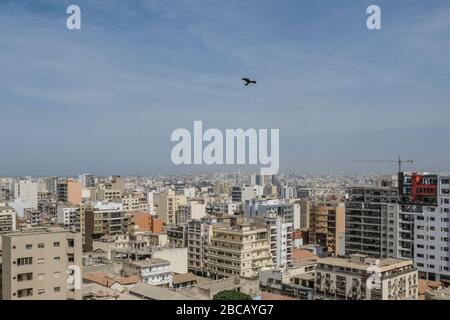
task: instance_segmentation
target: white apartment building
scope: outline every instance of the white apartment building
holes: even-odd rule
[[[64,228],[68,228],[72,230],[79,231],[77,232],[81,231],[80,224],[80,207],[78,206],[58,206],[57,211],[57,219],[58,223],[64,226]]]
[[[295,198],[295,188],[286,186],[282,186],[280,190],[280,195],[281,199],[290,199]]]
[[[23,202],[29,203],[33,209],[37,210],[38,208],[38,193],[40,189],[40,185],[38,182],[34,182],[30,180],[21,180],[15,183],[15,189],[14,194],[16,199],[19,199],[18,198]]]
[[[438,281],[443,279],[450,280],[450,251],[449,253],[450,243],[449,221],[450,215],[450,176],[438,176],[437,195],[437,201],[436,206],[425,205],[421,207],[421,212],[415,215],[414,242],[414,260],[418,270],[422,273],[429,279],[433,279]]]
[[[271,254],[274,267],[281,269],[286,269],[292,262],[292,252],[293,242],[292,244],[293,222],[286,222],[284,218],[274,213],[268,213],[263,217],[259,217],[254,220],[258,224],[262,224],[267,226],[269,231],[270,249]]]
[[[125,276],[137,275],[143,283],[146,283],[151,285],[164,287],[168,288],[172,286],[172,270],[169,261],[157,258],[146,259],[148,260],[136,261],[123,261],[123,272]]]
[[[259,216],[263,216],[268,213],[275,213],[283,217],[286,222],[291,222],[294,229],[299,229],[301,224],[300,221],[300,205],[295,203],[286,202],[286,201],[277,199],[271,200],[258,199],[245,202],[244,211],[244,216],[250,218],[254,218]]]

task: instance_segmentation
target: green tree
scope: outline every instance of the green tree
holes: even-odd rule
[[[234,290],[224,290],[214,295],[213,300],[252,300],[252,298],[248,295],[238,291]]]

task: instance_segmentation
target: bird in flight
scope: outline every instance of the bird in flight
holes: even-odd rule
[[[257,82],[253,80],[251,80],[247,78],[242,78],[242,79],[245,83],[246,81],[245,86],[248,86],[250,84],[256,84]]]

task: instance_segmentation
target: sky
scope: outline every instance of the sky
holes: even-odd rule
[[[170,154],[174,144],[170,139],[172,131],[181,127],[193,131],[193,120],[202,120],[204,128],[276,128],[280,129],[280,172],[359,172],[372,171],[395,172],[396,165],[354,163],[359,159],[395,159],[400,155],[416,162],[405,169],[431,171],[450,171],[450,2],[446,0],[393,0],[389,1],[343,0],[182,0],[38,0],[1,0],[0,5],[0,125],[2,136],[0,152],[0,176],[33,175],[75,175],[84,171],[100,175],[119,174],[162,174],[192,172],[197,170],[232,171],[234,167],[216,166],[207,168],[172,164]],[[366,28],[367,8],[372,3],[381,7],[382,30],[371,31]],[[81,6],[82,30],[68,30],[66,8],[72,4]],[[245,87],[240,79],[243,75],[258,81],[257,85]]]

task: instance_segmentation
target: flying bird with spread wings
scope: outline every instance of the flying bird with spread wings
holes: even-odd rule
[[[248,78],[242,78],[242,79],[245,83],[246,81],[245,86],[248,86],[250,84],[256,84],[257,82],[253,80],[251,80]]]

